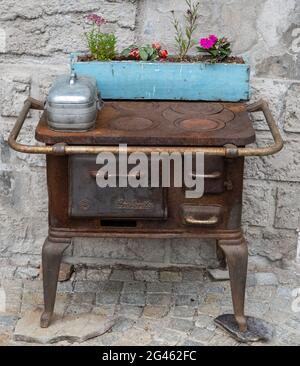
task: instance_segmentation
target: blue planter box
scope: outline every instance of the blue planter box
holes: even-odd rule
[[[185,63],[121,61],[101,62],[96,61],[88,62],[78,62],[75,55],[75,61],[73,60],[72,67],[78,75],[89,75],[95,77],[103,99],[151,100],[225,101],[232,102],[249,100],[249,77],[250,67],[246,64],[233,64]]]

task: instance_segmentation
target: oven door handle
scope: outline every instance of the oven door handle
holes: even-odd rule
[[[194,179],[198,178],[209,179],[218,179],[222,177],[222,172],[218,171],[214,172],[205,174],[201,174],[191,173],[191,177]]]
[[[121,174],[115,175],[108,174],[107,171],[104,175],[104,178],[107,179],[110,177],[123,178],[134,178],[138,180],[142,177],[141,176],[140,172],[134,175],[135,174],[119,175]],[[91,171],[89,172],[91,177],[96,178],[98,173],[98,171]]]
[[[205,220],[201,219],[195,219],[195,218],[191,216],[186,216],[185,219],[186,224],[193,225],[207,225],[207,226],[211,225],[215,225],[217,224],[219,220],[217,216],[213,216],[208,219]]]

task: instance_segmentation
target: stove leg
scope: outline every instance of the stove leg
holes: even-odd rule
[[[228,240],[220,240],[219,245],[224,252],[226,257],[229,270],[233,305],[235,317],[241,332],[247,331],[247,325],[244,310],[245,294],[247,273],[248,255],[248,250],[247,245],[243,237],[238,243]]]
[[[50,324],[53,313],[55,302],[57,286],[58,279],[60,266],[63,253],[66,249],[71,243],[71,239],[49,239],[49,236],[45,241],[42,251],[42,260],[43,278],[44,300],[44,311],[41,316],[40,323],[41,328],[47,328]]]

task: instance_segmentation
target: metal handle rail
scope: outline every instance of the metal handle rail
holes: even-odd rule
[[[243,147],[238,147],[234,145],[226,145],[223,147],[186,147],[132,146],[127,146],[126,151],[129,153],[137,151],[148,153],[154,152],[159,153],[165,152],[169,153],[176,152],[182,153],[187,152],[195,153],[199,152],[208,155],[212,155],[228,157],[251,156],[265,156],[274,154],[280,151],[283,147],[283,141],[267,103],[263,100],[261,100],[246,107],[248,112],[255,112],[262,111],[267,122],[274,140],[274,144],[270,146],[253,148]],[[17,142],[18,136],[30,109],[43,110],[44,106],[43,102],[34,99],[29,97],[25,102],[22,110],[8,138],[8,143],[11,148],[19,152],[33,154],[65,155],[84,154],[97,154],[103,152],[107,152],[118,153],[124,150],[118,146],[82,146],[78,145],[74,146],[70,146],[64,143],[58,143],[51,146],[47,145],[48,146],[27,145]]]

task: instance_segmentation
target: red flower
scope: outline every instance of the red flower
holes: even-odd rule
[[[159,42],[155,42],[152,44],[152,48],[157,50],[158,51],[162,50],[161,49],[161,44]]]
[[[140,53],[138,48],[135,48],[131,50],[129,55],[130,57],[135,59],[138,60],[140,59]]]
[[[168,57],[168,51],[166,50],[161,50],[159,53],[160,58],[163,58],[164,59]]]

